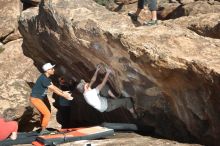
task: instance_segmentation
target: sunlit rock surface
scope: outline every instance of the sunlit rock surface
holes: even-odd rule
[[[23,40],[18,30],[18,19],[21,13],[21,9],[20,0],[10,0],[6,1],[2,0],[0,2],[0,19],[1,17],[0,24],[0,105],[1,103],[0,110],[0,114],[7,108],[15,108],[19,111],[17,117],[22,119],[19,123],[19,130],[24,131],[22,130],[32,129],[28,123],[31,119],[33,114],[32,110],[28,107],[30,106],[29,101],[30,90],[31,86],[36,79],[39,74],[39,72],[33,64],[34,64],[33,60],[24,55],[22,47]],[[25,127],[28,126],[28,128]]]
[[[17,29],[18,25],[17,21],[21,11],[20,0],[10,0],[6,1],[4,0],[0,0],[1,5],[0,6],[0,16],[1,20],[0,27],[0,42],[5,44],[6,43],[12,40],[14,40],[20,38],[21,36]]]

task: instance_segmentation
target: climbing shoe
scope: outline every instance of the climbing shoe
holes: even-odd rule
[[[137,21],[138,17],[135,13],[133,13],[129,12],[128,15],[129,16],[130,16],[133,21]]]
[[[52,133],[46,129],[42,130],[41,130],[39,134],[40,135],[44,135]]]
[[[142,24],[148,26],[156,25],[157,24],[157,20],[149,20],[151,21],[146,21]]]

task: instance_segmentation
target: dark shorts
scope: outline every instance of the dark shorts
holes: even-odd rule
[[[110,90],[110,87],[106,84],[102,89],[100,92],[100,95],[103,97],[109,97],[108,91]]]
[[[118,108],[123,107],[129,110],[132,108],[133,108],[133,106],[130,98],[122,98],[118,99],[107,99],[108,104],[108,108],[107,108],[106,112],[109,112]]]
[[[145,4],[148,4],[148,7],[150,11],[156,11],[157,9],[157,0],[138,0],[138,7],[139,9],[143,9]]]

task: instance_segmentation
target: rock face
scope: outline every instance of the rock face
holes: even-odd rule
[[[19,110],[19,115],[17,116],[22,118],[22,119],[19,124],[20,124],[19,128],[21,131],[29,129],[32,130],[31,127],[33,128],[33,124],[29,125],[30,123],[27,121],[31,121],[32,117],[37,112],[33,112],[30,108],[27,108],[31,105],[29,104],[30,86],[35,82],[36,78],[39,74],[39,71],[34,67],[33,62],[30,58],[24,56],[23,53],[21,45],[22,45],[23,39],[20,39],[9,42],[1,47],[5,49],[0,53],[0,79],[1,77],[0,84],[0,105],[1,103],[0,111],[4,111],[7,108],[11,107],[15,108]]]
[[[172,22],[176,24],[180,25],[194,31],[198,34],[204,36],[213,38],[220,39],[220,22],[219,24],[220,17],[218,13],[210,13],[206,14],[199,14],[195,16],[183,17],[180,18],[175,20],[170,20],[170,22]]]
[[[23,53],[22,44],[23,40],[18,30],[18,18],[21,12],[20,1],[18,0],[10,0],[6,1],[0,0],[0,15],[1,19],[0,28],[0,79],[1,77],[0,84],[0,102],[1,106],[0,109],[1,113],[7,108],[11,107],[18,109],[18,117],[21,117],[22,119],[19,123],[19,130],[21,131],[33,128],[32,126],[28,124],[34,114],[34,112],[28,107],[30,106],[28,98],[30,93],[30,86],[36,79],[39,74],[39,72],[33,64],[33,62],[30,58],[26,57]]]
[[[3,79],[11,80],[12,79],[22,79],[26,80],[30,82],[34,82],[36,77],[35,76],[39,75],[39,71],[33,66],[33,61],[29,58],[24,56],[23,54],[22,45],[23,39],[19,39],[12,41],[2,46],[3,50],[4,49],[0,54],[0,68],[1,66],[0,74],[0,78]],[[33,73],[36,72],[35,74]]]
[[[145,27],[143,26],[136,28],[128,17],[123,15],[108,11],[91,0],[78,1],[78,0],[67,1],[59,0],[54,0],[40,5],[40,9],[35,8],[27,10],[23,12],[19,21],[19,29],[24,39],[23,48],[25,54],[33,59],[36,65],[40,67],[45,61],[57,64],[58,74],[78,80],[82,78],[89,81],[94,71],[97,64],[102,63],[112,67],[115,73],[110,76],[109,83],[116,93],[133,97],[135,101],[135,105],[139,112],[143,112],[146,114],[139,120],[146,125],[154,127],[156,134],[168,138],[172,138],[183,141],[194,141],[209,145],[218,145],[220,136],[220,110],[219,106],[220,84],[220,65],[219,61],[220,55],[220,43],[219,39],[208,38],[201,36],[186,28],[174,23],[165,22],[153,27]],[[98,116],[101,114],[94,110],[86,110],[86,104],[81,107],[76,105],[81,105],[80,100],[83,98],[76,97],[75,104],[78,109],[72,118],[72,122],[83,122],[82,117],[90,117],[89,122],[84,120],[85,123],[96,124],[102,122]],[[120,122],[120,119],[112,118],[110,114],[105,120],[113,122]],[[121,121],[125,120],[126,116],[121,116]],[[219,17],[220,14],[214,14]]]
[[[212,4],[210,1],[197,1],[188,3],[186,0],[186,2],[174,3],[161,3],[159,6],[159,16],[161,19],[165,19],[165,20],[169,19],[173,19],[178,18],[184,16],[195,16],[199,14],[204,14],[219,13],[220,11],[220,3],[214,0]],[[210,16],[212,16],[211,14]],[[207,18],[209,18],[208,16]]]
[[[0,16],[1,20],[0,27],[0,42],[6,43],[12,40],[14,40],[20,38],[21,36],[18,31],[17,27],[18,27],[17,21],[21,11],[20,2],[20,0],[10,0],[6,1],[4,0],[0,0],[1,5],[0,8]]]

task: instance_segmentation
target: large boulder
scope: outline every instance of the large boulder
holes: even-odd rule
[[[26,129],[25,126],[30,128],[31,127],[27,122],[31,121],[32,113],[34,114],[29,107],[30,106],[29,102],[30,88],[33,83],[36,79],[39,74],[39,72],[34,65],[34,62],[23,54],[22,45],[23,40],[18,30],[18,19],[21,13],[21,9],[20,0],[7,0],[9,1],[0,0],[0,15],[1,19],[0,28],[0,76],[1,79],[0,84],[0,101],[1,105],[0,109],[1,113],[7,108],[11,107],[18,109],[18,117],[21,118],[19,128],[22,131]]]
[[[17,27],[18,27],[17,20],[18,22],[18,18],[21,12],[20,0],[10,0],[6,1],[4,0],[0,0],[0,16],[1,20],[0,27],[0,38],[1,42],[6,43],[12,40],[15,40],[21,37],[20,32],[19,34]]]
[[[183,6],[184,11],[184,15],[188,16],[189,15],[194,15],[198,14],[202,13],[200,14],[215,13],[219,13],[220,11],[220,3],[218,2],[211,3],[207,1],[195,1],[197,2],[187,4]]]
[[[200,35],[208,37],[220,39],[220,21],[219,23],[220,18],[219,13],[209,13],[207,14],[199,14],[195,16],[183,17],[177,19],[166,21],[166,23],[174,23],[189,29],[194,31]]]
[[[200,14],[219,13],[220,11],[220,3],[216,1],[215,1],[212,3],[211,3],[207,1],[194,1],[196,2],[184,3],[186,4],[172,3],[161,3],[159,6],[159,16],[161,19],[165,19],[165,20],[169,19],[173,19],[178,18],[184,16],[195,16]],[[211,14],[210,16],[212,17]]]
[[[159,25],[151,27],[143,26],[136,28],[128,16],[120,15],[114,12],[110,12],[103,7],[90,0],[79,1],[75,0],[70,1],[54,0],[40,5],[40,9],[29,9],[23,12],[19,21],[19,29],[24,39],[23,45],[23,49],[26,55],[32,58],[38,68],[46,61],[50,61],[56,64],[59,75],[64,75],[70,78],[74,77],[77,81],[82,78],[89,81],[95,69],[96,65],[100,63],[109,65],[114,70],[114,74],[110,75],[109,83],[116,93],[134,97],[136,109],[146,114],[140,120],[146,125],[154,127],[156,134],[168,138],[174,138],[183,141],[193,142],[197,141],[204,144],[213,145],[218,145],[220,133],[220,118],[219,114],[220,110],[219,105],[220,100],[219,95],[220,67],[219,63],[220,53],[220,40],[208,38],[199,35],[188,29],[172,23],[163,23]],[[83,106],[78,106],[77,113],[73,115],[72,120],[79,124],[81,122],[96,124],[103,121],[99,112],[92,110],[86,110],[86,104]],[[122,116],[113,119],[110,115],[103,119],[120,122],[124,120],[128,117]],[[89,117],[89,122],[87,120],[82,120],[82,117]],[[121,116],[121,112],[113,113]]]
[[[33,64],[33,61],[29,58],[23,55],[23,51],[21,46],[23,41],[23,39],[20,39],[12,41],[2,46],[1,45],[2,51],[0,51],[0,79],[1,77],[0,84],[0,105],[1,103],[0,111],[3,111],[2,112],[6,109],[10,107],[15,108],[19,111],[17,116],[22,119],[20,122],[21,126],[18,127],[21,131],[28,130],[26,129],[32,130],[33,124],[29,123],[32,119],[32,115],[36,115],[34,111],[29,108],[30,106],[29,102],[29,98],[31,87],[35,81],[37,76],[39,75],[39,72]]]
[[[33,66],[34,62],[29,58],[23,55],[22,45],[23,39],[17,39],[19,40],[12,41],[2,46],[2,50],[0,54],[0,68],[1,66],[0,74],[0,78],[3,79],[7,80],[14,79],[21,79],[26,80],[30,82],[34,82],[36,78],[37,75],[39,75],[39,71]]]

